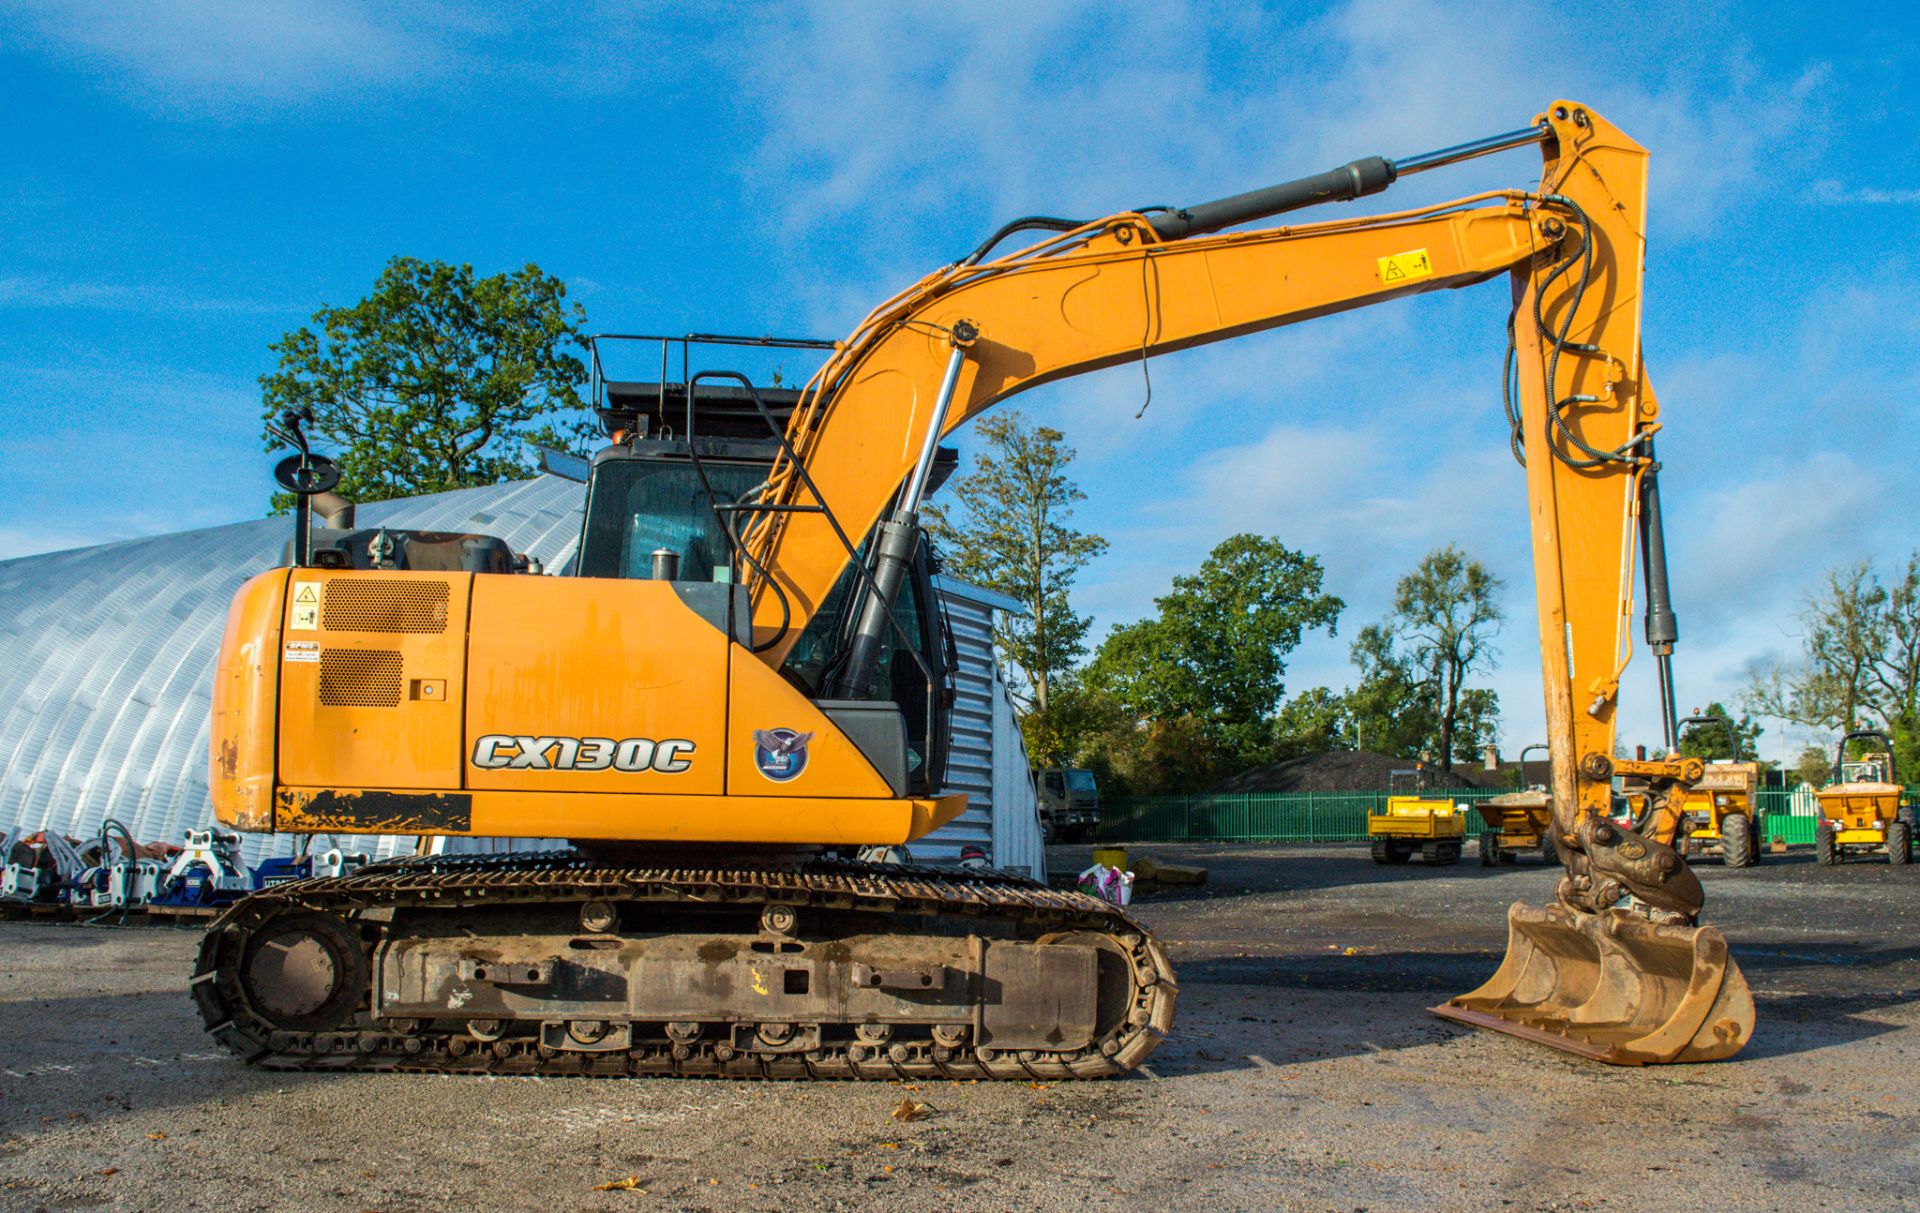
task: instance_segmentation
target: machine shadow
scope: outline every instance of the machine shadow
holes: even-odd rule
[[[1902,1030],[1903,1025],[1866,1018],[1875,1012],[1920,1001],[1920,993],[1892,981],[1872,983],[1896,988],[1844,994],[1797,992],[1756,992],[1757,1027],[1753,1039],[1738,1057],[1752,1059],[1787,1056],[1873,1038]],[[1920,961],[1920,947],[1882,948],[1852,943],[1790,944],[1744,943],[1733,946],[1733,955],[1752,985],[1761,986],[1789,981],[1793,973],[1822,968],[1841,967],[1873,973]]]
[[[0,1108],[0,1132],[20,1132],[74,1120],[97,1121],[139,1111],[191,1107],[222,1099],[259,1094],[286,1083],[288,1076],[250,1068],[204,1033],[182,979],[181,989],[0,1001],[0,1073],[16,1078]],[[330,1081],[340,1076],[316,1074],[305,1077]]]
[[[1351,1056],[1385,1055],[1442,1042],[1457,1035],[1459,1029],[1427,1014],[1425,1008],[1481,984],[1499,964],[1498,951],[1447,952],[1367,951],[1350,956],[1342,954],[1181,958],[1175,965],[1181,988],[1180,1011],[1172,1037],[1147,1063],[1157,1077],[1284,1067]]]

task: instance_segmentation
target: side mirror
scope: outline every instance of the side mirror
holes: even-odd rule
[[[337,465],[326,456],[313,454],[307,448],[304,438],[297,425],[290,428],[300,447],[299,453],[285,457],[274,467],[274,476],[277,483],[296,496],[294,542],[294,562],[297,567],[308,567],[312,557],[310,539],[311,522],[310,499],[318,494],[330,491],[339,483],[340,475]]]

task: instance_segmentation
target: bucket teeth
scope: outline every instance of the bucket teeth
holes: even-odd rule
[[[1755,1016],[1751,992],[1717,929],[1657,924],[1619,909],[1591,915],[1553,905],[1542,910],[1517,902],[1509,910],[1510,943],[1502,963],[1485,985],[1431,1009],[1444,1018],[1499,1031],[1610,1064],[1632,1065],[1719,1060],[1737,1052],[1751,1036]]]

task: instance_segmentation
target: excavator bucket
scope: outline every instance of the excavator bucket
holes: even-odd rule
[[[1748,1041],[1755,1023],[1752,994],[1718,929],[1657,924],[1619,909],[1591,915],[1552,905],[1542,910],[1516,902],[1509,910],[1510,944],[1500,967],[1482,987],[1432,1008],[1433,1013],[1465,1024],[1495,1030],[1608,1064],[1631,1065],[1712,1061],[1732,1056]]]

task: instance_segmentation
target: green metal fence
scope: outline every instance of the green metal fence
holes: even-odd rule
[[[1264,793],[1108,798],[1103,805],[1099,839],[1109,841],[1149,841],[1332,842],[1365,840],[1367,813],[1384,811],[1389,792]],[[1789,845],[1811,845],[1815,838],[1812,794],[1782,789],[1762,789],[1757,795],[1763,843],[1779,838]],[[1444,792],[1460,803],[1472,803],[1504,794],[1496,789]],[[1469,833],[1477,833],[1477,822],[1469,822]]]
[[[1389,792],[1281,793],[1102,798],[1101,840],[1161,841],[1327,842],[1365,840],[1367,813],[1384,811]],[[1460,803],[1482,800],[1501,794],[1494,790],[1461,790],[1447,793]]]
[[[1814,799],[1810,793],[1798,793],[1785,789],[1762,789],[1756,793],[1756,808],[1762,825],[1758,835],[1765,843],[1778,839],[1789,845],[1813,845],[1816,819],[1813,813]]]

